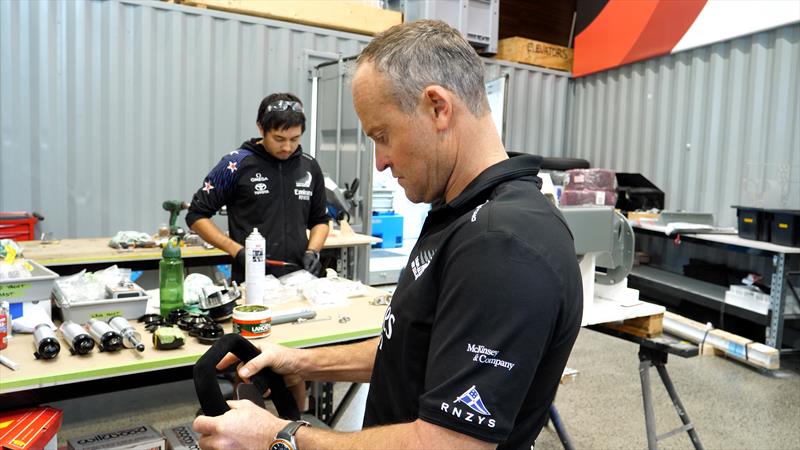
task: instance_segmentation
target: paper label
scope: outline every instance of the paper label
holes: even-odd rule
[[[0,299],[20,298],[24,296],[27,291],[31,288],[32,284],[30,283],[12,283],[10,284],[0,284]]]
[[[600,205],[604,205],[605,203],[605,192],[603,191],[599,191],[595,193],[595,204]]]
[[[122,311],[104,311],[102,312],[96,312],[90,313],[90,318],[93,318],[103,320],[118,316],[123,316]]]

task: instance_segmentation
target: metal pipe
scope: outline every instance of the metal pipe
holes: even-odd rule
[[[344,74],[343,65],[343,60],[340,58],[337,65],[338,69],[338,73],[337,77],[338,81],[337,86],[337,105],[336,148],[336,162],[335,169],[337,183],[342,183],[341,176],[341,154],[342,150],[341,148],[342,126],[342,104],[343,78]]]
[[[317,125],[318,117],[317,119],[318,103],[318,87],[319,77],[317,76],[312,77],[311,98],[311,106],[310,136],[310,148],[307,150],[312,157],[316,158]]]

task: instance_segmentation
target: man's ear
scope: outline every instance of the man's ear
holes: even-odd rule
[[[451,124],[454,110],[454,98],[452,93],[443,87],[438,85],[430,85],[423,89],[423,100],[426,112],[430,114],[437,130],[440,131],[447,129]]]

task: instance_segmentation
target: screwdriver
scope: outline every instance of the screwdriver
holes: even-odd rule
[[[278,260],[267,259],[266,264],[270,266],[285,267],[291,266],[295,267],[299,267],[299,265],[295,263]]]

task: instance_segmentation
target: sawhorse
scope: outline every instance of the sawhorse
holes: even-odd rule
[[[695,345],[664,334],[653,337],[644,337],[635,335],[601,325],[596,325],[588,327],[594,330],[639,344],[639,369],[642,391],[648,447],[649,450],[656,450],[658,441],[686,431],[696,450],[702,450],[703,446],[670,378],[666,367],[668,354],[672,354],[686,358],[696,356],[699,348]],[[681,427],[660,435],[657,434],[652,399],[650,377],[650,367],[655,367],[683,424]]]
[[[658,441],[683,432],[687,432],[696,450],[702,450],[703,446],[670,378],[666,367],[668,354],[672,353],[683,357],[690,357],[698,355],[698,347],[693,345],[680,342],[673,338],[662,336],[652,338],[644,338],[640,344],[638,356],[640,361],[639,370],[642,388],[648,444],[648,450],[656,450]],[[655,367],[683,424],[684,425],[661,435],[657,435],[650,385],[650,367]]]

